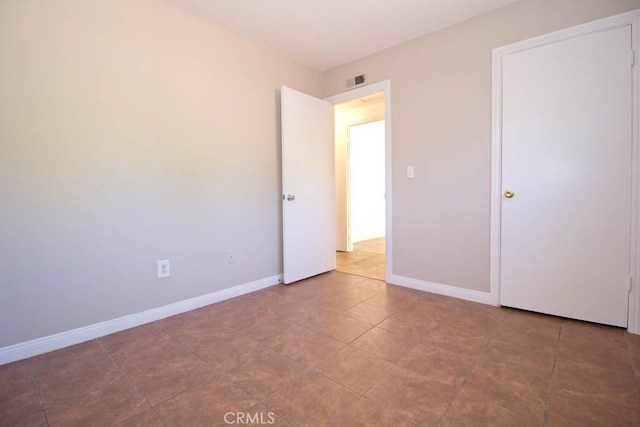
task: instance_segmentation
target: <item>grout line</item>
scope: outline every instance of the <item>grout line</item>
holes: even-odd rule
[[[332,424],[333,425],[343,416],[351,410],[358,402],[362,401],[365,397],[364,393],[359,393],[358,392],[359,396],[355,401],[336,416],[333,421]],[[349,390],[355,391],[349,388]],[[345,386],[340,384],[340,385],[344,387]],[[327,379],[331,380],[330,378]]]
[[[508,309],[502,318],[493,332],[493,334],[488,338],[481,351],[476,357],[476,360],[459,387],[456,394],[449,404],[447,408],[441,417],[438,423],[438,426],[442,425],[453,404],[457,401],[462,391],[470,376],[475,369],[490,346],[492,342],[496,336],[500,328],[504,322],[508,314],[511,309]]]
[[[253,400],[259,401],[254,396],[247,392],[228,376],[228,371],[235,368],[233,368],[223,371],[215,367],[207,360],[201,356],[194,350],[188,347],[177,338],[172,335],[161,327],[160,330],[173,340],[177,345],[207,365],[218,375],[233,384]],[[198,382],[192,386],[185,389],[169,397],[158,403],[158,405],[180,394],[182,394],[204,385],[207,382],[203,379],[202,382]],[[251,337],[247,336],[244,332],[231,328],[235,333],[246,337],[256,342],[260,346],[268,348],[267,346]],[[246,361],[236,366],[240,366],[252,359],[252,357]]]
[[[286,386],[294,382],[304,375],[312,371],[317,373],[314,369],[317,364],[310,367],[306,366],[287,355],[274,350],[262,342],[246,334],[246,330],[239,330],[232,328],[236,334],[243,336],[254,341],[264,349],[275,352],[279,355],[288,359],[305,368],[292,378],[275,389],[262,398],[258,398],[244,389],[241,385],[232,379],[228,374],[229,370],[223,371],[217,369],[193,350],[186,346],[176,338],[161,328],[164,332],[174,340],[184,349],[191,353],[210,367],[218,374],[248,396],[252,400],[256,400],[253,406],[260,405],[264,406],[268,409],[276,414],[288,424],[291,424],[284,416],[266,405],[265,400],[280,391]],[[325,360],[346,346],[346,344],[340,343],[344,345],[323,359]],[[254,359],[250,358],[233,368],[240,367]],[[180,392],[180,394],[202,385],[201,383]],[[305,326],[296,324],[296,325],[315,333],[321,334]]]
[[[407,369],[399,366],[399,363],[420,344],[425,340],[427,336],[440,327],[440,322],[433,328],[423,337],[417,341],[395,362],[390,361],[381,357],[360,349],[353,347],[351,348],[362,351],[374,357],[391,363],[391,366],[369,387],[362,394],[362,398],[358,400],[365,399],[384,409],[389,411],[395,414],[400,415],[412,423],[413,419],[397,412],[395,408],[389,407],[384,405],[380,402],[373,400],[365,395],[373,388],[395,368]],[[393,331],[388,331],[388,332],[408,339],[407,337]],[[415,373],[422,376],[422,374]],[[423,376],[427,378],[429,377]]]
[[[348,346],[358,351],[362,351],[378,359],[386,361],[390,363],[390,367],[382,374],[367,388],[362,392],[357,391],[346,385],[338,382],[327,376],[324,373],[316,371],[316,373],[342,387],[346,388],[359,395],[359,398],[355,400],[352,404],[335,417],[334,422],[351,410],[359,401],[366,400],[388,411],[398,414],[394,409],[384,406],[380,403],[369,398],[365,395],[373,388],[393,369],[397,366],[398,363],[392,362],[351,346],[350,343],[344,347]],[[409,418],[403,415],[407,420],[411,421]]]
[[[152,406],[148,400],[147,396],[143,393],[141,391],[134,382],[126,371],[106,348],[100,339],[101,338],[95,339],[103,350],[122,373],[125,377],[128,382],[132,385],[135,390],[144,400],[148,406],[156,415],[165,427],[166,425],[164,420],[157,411],[154,406]]]
[[[260,404],[276,414],[285,421],[288,425],[292,425],[290,421],[286,419],[284,415],[276,411],[267,405],[265,401],[272,396],[278,393],[284,388],[289,385],[297,381],[302,377],[310,373],[314,373],[318,375],[322,375],[314,369],[317,364],[311,367],[305,367],[305,369],[288,381],[269,393],[261,399],[257,399],[256,405]],[[344,346],[338,350],[330,355],[332,355],[344,347]],[[237,387],[241,388],[241,387],[234,382]],[[329,356],[322,361],[327,359],[332,356]],[[288,357],[286,354],[282,356]],[[254,398],[251,394],[250,396]]]
[[[35,388],[41,413],[46,426],[49,426],[47,415],[43,404],[39,384],[36,380],[33,365],[32,358],[28,359],[29,368],[31,376],[31,380]]]
[[[547,394],[545,401],[545,410],[544,414],[543,425],[546,426],[548,421],[548,414],[551,394],[552,392],[556,368],[556,364],[558,355],[559,344],[563,330],[564,320],[561,320],[558,336],[556,344],[556,350],[554,356],[553,364],[549,386]]]
[[[343,345],[312,366],[306,366],[287,355],[276,351],[262,342],[246,334],[246,331],[235,330],[236,333],[251,339],[257,342],[261,346],[268,350],[273,351],[282,356],[306,368],[304,369],[288,381],[269,393],[261,399],[259,399],[249,393],[240,385],[231,379],[226,372],[221,372],[216,369],[205,359],[199,356],[196,352],[185,346],[178,340],[163,330],[168,335],[175,340],[184,348],[189,351],[212,368],[223,377],[248,395],[251,399],[256,401],[255,405],[261,405],[273,412],[288,423],[290,422],[281,414],[269,407],[265,402],[268,398],[282,390],[286,386],[296,381],[308,373],[314,373],[352,391],[361,396],[360,393],[334,381],[315,369],[318,365],[331,357],[349,345],[349,343],[344,343],[338,340],[312,328],[298,324],[293,321],[286,319],[288,321],[311,332],[328,337],[335,341]],[[352,342],[376,326],[373,326],[349,342]],[[243,363],[249,363],[250,359]],[[351,286],[346,283],[345,286]]]
[[[364,397],[364,394],[357,391],[328,377],[321,372],[315,370],[319,365],[347,347],[354,348],[349,344],[367,333],[377,325],[371,325],[367,330],[351,340],[346,344],[326,334],[307,326],[302,325],[288,319],[286,320],[309,331],[329,338],[343,345],[326,356],[312,366],[308,366],[302,371],[291,379],[266,395],[261,399],[257,399],[256,405],[260,404],[276,414],[288,423],[290,423],[284,416],[271,408],[266,404],[266,400],[280,391],[285,387],[293,383],[298,380],[303,376],[311,373],[317,375],[330,381],[355,393],[359,396],[351,405],[335,417],[334,422],[340,417],[350,410],[354,405]],[[300,365],[305,366],[288,355],[277,352],[280,355],[285,357]],[[269,350],[274,351],[273,349],[258,341],[261,345]],[[393,365],[379,378],[382,378],[394,366]],[[244,335],[249,336],[243,331],[237,331]],[[232,381],[233,384],[242,389],[239,385]],[[355,286],[357,285],[343,284],[346,286]],[[322,322],[319,326],[327,322]],[[358,305],[361,301],[353,306]],[[333,313],[338,315],[341,313]]]

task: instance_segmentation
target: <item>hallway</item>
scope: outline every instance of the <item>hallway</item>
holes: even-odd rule
[[[354,243],[354,252],[337,252],[336,257],[337,271],[366,277],[379,280],[385,280],[385,237],[378,238]]]

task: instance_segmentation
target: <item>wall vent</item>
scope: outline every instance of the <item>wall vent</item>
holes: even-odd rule
[[[346,80],[346,87],[349,88],[356,86],[358,86],[365,83],[365,74],[362,74]]]

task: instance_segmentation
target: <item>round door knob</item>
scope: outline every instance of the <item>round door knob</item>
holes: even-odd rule
[[[504,193],[504,196],[507,198],[513,198],[515,194],[514,191],[510,190],[506,190]]]
[[[295,196],[290,194],[288,196],[287,194],[287,199],[288,201],[292,201],[295,200]]]

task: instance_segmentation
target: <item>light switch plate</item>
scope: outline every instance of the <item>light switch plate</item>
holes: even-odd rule
[[[415,170],[414,166],[408,166],[407,169],[407,177],[408,179],[412,179],[415,178]]]

